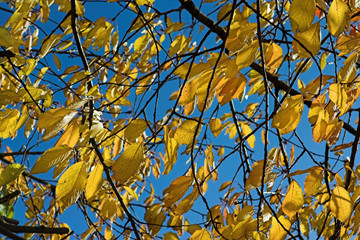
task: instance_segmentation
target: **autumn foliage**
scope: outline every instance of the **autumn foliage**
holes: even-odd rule
[[[106,1],[52,0],[21,0],[17,1],[1,1],[0,46],[0,135],[1,139],[0,168],[0,234],[10,239],[193,239],[360,239],[360,167],[357,153],[360,137],[359,70],[360,33],[359,29],[360,5],[356,0],[238,0],[180,0],[176,1],[152,0]],[[72,211],[77,211],[69,222],[62,217]]]

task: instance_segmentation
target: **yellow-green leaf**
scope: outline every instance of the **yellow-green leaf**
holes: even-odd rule
[[[312,56],[316,56],[320,49],[321,44],[320,23],[321,22],[318,22],[313,24],[306,30],[295,34],[295,38],[293,41],[293,46],[294,52],[298,53],[299,57],[302,58],[309,58]],[[301,42],[303,46],[300,45]]]
[[[0,46],[5,47],[3,48],[8,48],[14,45],[15,41],[14,37],[13,37],[8,29],[2,26],[0,26]]]
[[[289,17],[290,21],[293,32],[295,33],[298,31],[303,31],[310,27],[310,26],[313,21],[315,16],[316,6],[315,0],[293,0],[290,6],[289,15]]]
[[[57,200],[59,207],[62,212],[67,208],[72,205],[76,202],[78,198],[85,188],[87,175],[86,164],[82,161],[77,163],[76,163],[69,168],[64,173],[60,178],[56,187],[56,192]]]
[[[62,162],[71,158],[73,154],[72,148],[66,145],[60,145],[62,146],[57,146],[49,149],[43,153],[43,155],[38,158],[35,163],[30,173],[33,174],[41,173],[45,173],[47,172],[54,166],[62,163]]]
[[[346,26],[350,23],[350,15],[351,11],[346,3],[345,3],[341,0],[334,0],[331,4],[327,17],[327,26],[329,31],[332,35],[337,37],[338,36],[344,31]]]
[[[125,130],[125,136],[128,140],[132,141],[139,137],[147,128],[148,126],[146,120],[142,119],[136,119],[132,121],[131,121]]]
[[[294,180],[290,183],[287,192],[282,204],[282,208],[285,214],[287,214],[290,218],[295,215],[297,211],[301,209],[304,203],[303,191],[302,190],[298,183]]]
[[[127,181],[128,179],[139,171],[140,166],[144,159],[143,145],[141,142],[137,142],[130,145],[127,145],[124,151],[118,159],[117,159],[112,167],[113,172],[114,170],[114,174],[113,176],[116,181],[123,182]]]
[[[13,163],[15,164],[9,164],[1,171],[0,172],[0,187],[9,183],[17,179],[20,174],[24,171],[25,171],[26,167],[23,165]]]
[[[179,145],[185,144],[187,145],[192,143],[195,139],[195,131],[198,126],[199,125],[200,125],[198,130],[197,133],[198,135],[201,129],[201,124],[196,121],[192,120],[185,120],[176,130],[174,135],[174,139],[176,140]]]
[[[91,201],[96,195],[96,194],[101,188],[103,181],[103,165],[100,163],[98,163],[95,167],[90,173],[86,183],[85,192],[85,196],[88,201],[91,202]]]
[[[330,201],[330,209],[331,211],[337,219],[344,223],[348,221],[350,217],[353,210],[352,201],[349,193],[345,188],[341,187],[337,186],[339,187],[335,187],[332,193]]]

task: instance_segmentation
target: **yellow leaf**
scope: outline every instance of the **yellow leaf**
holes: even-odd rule
[[[123,182],[127,181],[127,180],[138,172],[141,164],[144,160],[143,144],[140,142],[136,142],[138,143],[132,143],[131,145],[127,145],[124,150],[124,151],[118,159],[117,159],[112,167],[113,172],[114,170],[114,174],[113,176],[116,181]]]
[[[2,26],[0,26],[0,46],[5,47],[3,48],[8,48],[14,46],[15,40],[15,38],[13,37],[8,29]]]
[[[0,172],[0,187],[9,183],[17,179],[22,172],[25,171],[26,167],[24,165],[18,164],[9,164],[1,171]]]
[[[321,41],[320,22],[318,22],[313,24],[306,30],[295,34],[295,38],[293,41],[293,46],[294,52],[298,53],[299,57],[302,58],[310,58],[312,53],[312,56],[316,56],[320,49],[321,43]],[[299,43],[300,42],[305,48],[302,47]]]
[[[288,230],[289,231],[291,226],[291,222],[283,216],[282,215],[278,217],[278,221],[274,216],[272,219],[272,227],[270,228],[269,235],[269,240],[283,240],[285,239],[287,234],[286,230]]]
[[[323,173],[323,168],[321,167],[316,167],[312,169],[306,177],[305,179],[304,186],[305,196],[311,196],[317,194],[317,193],[319,189],[322,185]]]
[[[245,136],[248,136],[252,131],[251,129],[247,124],[243,123],[241,125],[242,134]],[[255,146],[255,135],[253,134],[251,135],[247,138],[247,142],[251,148],[254,148]]]
[[[38,56],[41,58],[45,57],[52,48],[61,40],[64,35],[64,34],[54,34],[47,38],[46,37],[45,43],[44,41],[41,47],[41,54]]]
[[[4,138],[14,137],[16,134],[16,128],[20,113],[17,109],[5,109],[5,111],[1,111],[0,114],[0,138],[6,139]]]
[[[77,200],[80,195],[83,191],[85,187],[87,175],[86,167],[85,163],[81,161],[76,163],[66,170],[60,178],[56,187],[56,191],[57,201],[59,203],[59,207],[62,212],[68,207],[74,204]]]
[[[101,188],[103,181],[103,165],[100,163],[98,163],[95,167],[90,173],[86,183],[85,192],[85,196],[88,202],[91,202],[92,200],[96,195],[96,194]]]
[[[123,187],[132,197],[138,201],[139,200],[138,197],[137,193],[132,189],[130,187],[124,186]]]
[[[199,194],[197,189],[195,187],[192,192],[190,194],[180,201],[176,208],[174,212],[177,215],[181,215],[191,210],[196,199],[198,198]]]
[[[214,136],[215,137],[219,136],[220,132],[221,134],[222,127],[221,129],[222,124],[220,119],[214,118],[209,121],[209,125],[210,129]]]
[[[338,83],[334,83],[329,86],[329,97],[332,102],[336,104],[336,105],[339,109],[342,108],[346,107],[346,105],[348,98],[345,88],[346,87],[341,85],[343,84]]]
[[[136,139],[146,130],[148,126],[146,120],[142,119],[136,119],[132,121],[131,121],[127,127],[125,129],[125,136],[128,140],[133,141]]]
[[[280,132],[282,134],[286,134],[292,132],[297,126],[300,121],[301,116],[303,109],[303,100],[302,95],[295,95],[297,96],[290,97],[286,99],[281,107],[281,108],[275,115],[272,122],[272,127],[277,128]]]
[[[108,219],[112,221],[113,221],[113,219],[116,215],[117,210],[118,208],[117,203],[114,198],[107,195],[106,196],[102,201],[100,207],[99,206],[102,219],[106,220]]]
[[[301,209],[304,203],[304,199],[302,190],[298,183],[294,180],[290,183],[287,192],[282,204],[282,208],[285,214],[287,214],[290,218],[295,215],[297,211]]]
[[[144,34],[146,35],[143,35],[137,39],[135,40],[134,45],[134,51],[138,52],[142,52],[146,47],[149,41],[150,37],[148,34]]]
[[[209,232],[205,229],[207,228],[202,228],[201,230],[197,230],[193,233],[189,239],[190,240],[211,240],[211,236]]]
[[[350,19],[351,11],[346,3],[345,3],[341,0],[334,0],[331,4],[327,17],[327,26],[329,31],[332,35],[337,37],[344,31],[346,26],[350,23]]]
[[[179,146],[176,140],[172,137],[171,137],[168,129],[167,126],[164,126],[164,130],[165,154],[164,162],[165,164],[165,169],[163,173],[165,175],[167,175],[171,170],[177,159],[177,151]]]
[[[245,112],[248,116],[250,118],[253,116],[257,106],[258,106],[259,103],[249,103],[247,107],[245,108]]]
[[[45,173],[49,171],[52,167],[62,163],[62,162],[72,158],[73,154],[72,148],[66,145],[60,145],[62,146],[57,146],[49,149],[43,153],[43,155],[38,158],[35,163],[32,169],[31,170],[30,174]]]
[[[298,31],[303,31],[310,27],[310,26],[313,21],[315,16],[316,6],[315,0],[293,0],[290,6],[289,15],[289,17],[290,21],[293,32],[295,33]]]
[[[149,208],[147,208],[144,218],[144,220],[148,223],[148,227],[152,235],[157,235],[161,228],[161,226],[165,219],[166,217],[163,208],[160,203],[156,203]]]
[[[172,232],[168,232],[164,234],[163,239],[164,240],[179,240],[178,236],[174,233]]]
[[[193,183],[193,181],[192,177],[188,176],[181,176],[173,180],[173,181],[168,188],[164,189],[163,194],[165,197],[163,202],[166,207],[170,207],[171,206],[177,201],[183,197]]]
[[[195,131],[199,124],[199,130],[198,128],[197,134],[199,134],[201,130],[201,123],[196,122],[198,121],[190,120],[185,120],[176,130],[174,136],[174,138],[179,145],[186,144],[186,145],[190,144],[194,141],[196,137],[195,135]]]
[[[187,82],[184,87],[179,98],[179,104],[181,105],[185,105],[194,101],[198,83],[197,79],[194,79],[194,80]]]
[[[235,98],[238,98],[239,96],[244,90],[246,86],[247,81],[244,75],[243,74],[239,74],[239,76],[231,79],[226,77],[223,77],[217,86],[216,90],[217,92],[217,98],[219,102],[222,106],[230,101]]]
[[[40,115],[38,121],[37,126],[40,128],[45,129],[45,132],[41,139],[45,140],[45,141],[53,137],[65,127],[73,118],[77,113],[76,111],[69,109],[62,108],[58,109],[51,109],[48,111]]]
[[[236,64],[238,67],[238,71],[249,66],[255,60],[256,54],[259,48],[259,45],[258,40],[253,40],[250,45],[247,45],[242,48],[237,54],[236,59]]]
[[[283,52],[282,48],[278,45],[272,42],[267,47],[265,53],[265,58],[266,66],[267,66],[274,69],[279,67],[283,60]]]
[[[272,172],[274,165],[271,163],[269,163],[273,161],[267,161],[268,164],[267,165],[265,169],[265,173],[264,175],[263,173],[263,168],[264,160],[261,160],[254,163],[245,184],[245,189],[249,191],[260,186],[262,181],[262,178],[263,174],[265,177],[265,183],[269,181],[273,176],[272,177]]]
[[[66,145],[70,147],[71,148],[75,147],[79,139],[80,134],[80,130],[78,122],[75,119],[66,130],[59,139],[55,145],[55,147],[57,146]]]
[[[346,223],[349,219],[353,210],[352,201],[349,193],[345,188],[341,187],[335,187],[332,193],[330,201],[330,209],[331,211],[337,219],[344,223]]]

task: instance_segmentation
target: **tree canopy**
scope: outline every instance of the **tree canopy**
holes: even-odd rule
[[[351,0],[180,0],[176,1],[152,0],[103,0],[12,0],[0,2],[0,108],[0,234],[10,239],[162,239],[166,240],[187,239],[359,239],[360,213],[360,166],[356,159],[360,136],[359,73],[360,32],[359,27],[360,9],[359,1]]]

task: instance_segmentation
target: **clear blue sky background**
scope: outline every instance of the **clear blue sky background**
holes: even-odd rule
[[[219,170],[220,181],[210,185],[208,191],[205,196],[211,206],[219,203],[223,193],[219,194],[218,190],[221,183],[231,180],[240,162],[238,155],[234,154],[228,159],[223,164]],[[186,169],[190,166],[189,163],[185,164],[190,156],[180,154],[185,148],[181,147],[179,151],[179,158],[172,172],[167,176],[161,176],[159,180],[151,179],[157,194],[161,194],[162,190],[169,185],[174,178],[184,173]],[[85,16],[91,20],[95,20],[100,17],[104,16],[110,19],[117,14],[121,7],[115,9],[114,4],[93,1],[85,4],[86,11]],[[298,133],[307,146],[308,150],[323,154],[325,147],[324,143],[319,144],[313,142],[310,124],[307,118],[308,113],[308,109],[305,105],[301,121],[298,127]],[[87,225],[76,205],[74,205],[65,211],[60,218],[63,222],[67,223],[75,233],[79,235],[87,229]],[[177,90],[178,85],[175,80],[173,84],[169,84],[163,90],[160,95],[161,103],[158,115],[160,119],[165,113],[165,111],[173,107],[174,102],[169,102],[169,97],[171,93]],[[120,34],[120,38],[129,27],[131,22],[135,15],[129,12],[124,12],[117,20],[116,28]],[[2,142],[2,152],[7,144],[15,151],[19,150],[27,141],[23,134],[23,130],[20,130],[15,142],[8,139]],[[179,7],[180,5],[178,1],[161,0],[155,0],[155,7],[161,10],[167,10]],[[263,159],[263,146],[260,135],[261,131],[256,134],[256,143],[252,158],[259,160]],[[305,73],[300,75],[300,79],[307,83],[315,78],[318,74],[317,69],[313,66]],[[259,99],[257,95],[249,96],[248,100],[241,103],[236,100],[234,102],[237,110],[242,111],[251,102],[257,102]],[[306,169],[314,164],[305,153],[294,169]],[[24,215],[24,210],[20,199],[15,209],[15,218],[20,220],[23,225],[27,220]],[[213,144],[235,145],[234,139],[229,139],[227,135],[223,136],[225,130],[220,137],[213,139]],[[68,59],[62,58],[62,70],[71,64],[82,65],[80,58]],[[52,5],[51,12],[52,19],[56,22],[60,21],[65,15],[63,12],[56,13],[57,5]],[[206,214],[205,207],[200,198],[199,198],[193,208]],[[46,143],[40,144],[42,150],[48,149],[54,145],[55,139]],[[277,138],[271,134],[269,138],[270,142],[269,149],[277,145]],[[190,222],[203,222],[197,214],[188,214],[191,217]],[[44,29],[48,34],[56,25],[49,21]],[[209,12],[213,10],[213,5],[204,3],[203,12]],[[52,68],[56,70],[51,53],[46,58]],[[144,214],[143,208],[135,208],[135,213],[142,218]],[[294,177],[302,187],[305,175]],[[223,113],[230,112],[228,105],[225,105],[220,112],[219,118]],[[55,100],[61,102],[64,96],[60,92],[55,95]],[[4,14],[0,21],[0,25],[3,25],[10,15]],[[52,179],[52,172],[38,176],[47,179]],[[325,70],[329,71],[327,74],[333,75],[333,65],[329,65]],[[205,47],[211,47],[214,42],[214,37],[211,37]],[[189,16],[185,11],[182,15],[184,23],[190,20],[184,16]],[[193,41],[199,42],[198,36],[193,34]],[[29,157],[30,162],[34,163],[37,157]],[[283,193],[286,192],[287,183],[283,183]],[[351,138],[345,138],[344,143],[352,141]],[[291,146],[289,144],[286,149],[289,155]],[[349,151],[345,151],[344,156],[339,158],[343,160]],[[171,16],[173,21],[177,19],[176,14]],[[198,116],[199,112],[196,110],[192,116]],[[215,108],[216,99],[209,113]],[[30,146],[36,145],[36,140],[31,142]],[[296,149],[296,156],[300,153],[300,149]],[[320,156],[317,160],[321,162],[323,160]],[[280,72],[283,76],[287,74],[286,72]],[[275,183],[280,185],[280,179]],[[197,33],[198,28],[193,32]],[[243,69],[242,73],[247,73]],[[153,110],[149,108],[149,113]],[[199,164],[203,161],[199,159]],[[284,136],[289,137],[291,134]],[[316,17],[315,21],[319,21]],[[216,157],[216,161],[220,158]],[[239,175],[239,179],[243,176]],[[5,4],[1,3],[0,6]]]

